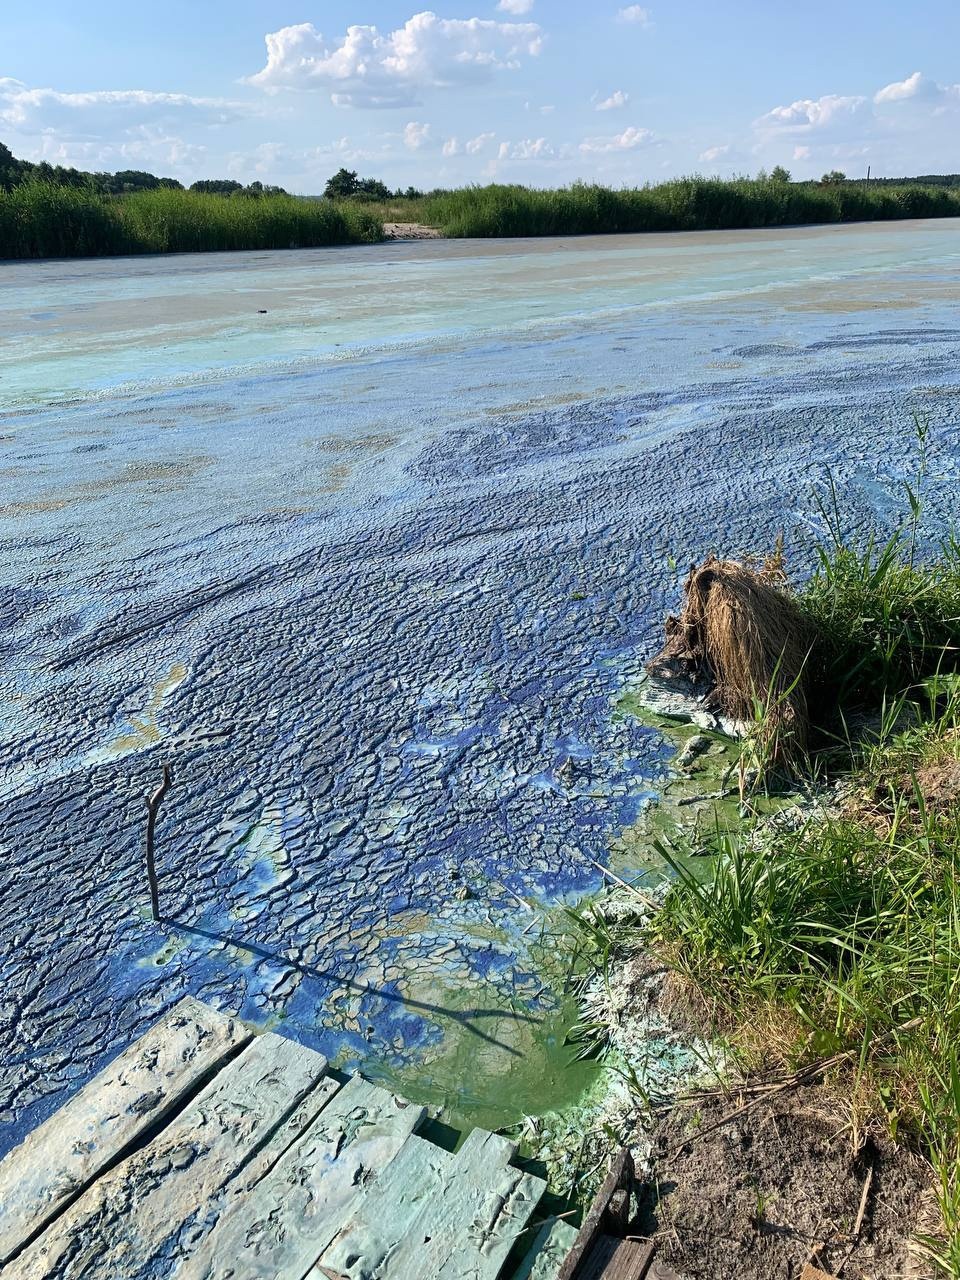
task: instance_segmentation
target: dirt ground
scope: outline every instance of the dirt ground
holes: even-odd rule
[[[438,229],[417,223],[384,223],[384,239],[411,239],[418,240],[425,239],[442,238],[442,234]]]
[[[738,1098],[705,1099],[669,1112],[654,1133],[655,1170],[652,1190],[641,1210],[641,1231],[660,1240],[658,1256],[686,1280],[798,1280],[807,1261],[842,1280],[928,1280],[934,1270],[910,1242],[915,1235],[936,1232],[938,1217],[927,1166],[884,1136],[869,1137],[855,1154],[842,1108],[818,1085],[777,1095],[707,1134],[708,1127],[737,1109]],[[870,1184],[858,1240],[853,1244],[852,1234],[869,1174]]]

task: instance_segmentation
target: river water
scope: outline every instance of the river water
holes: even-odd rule
[[[197,995],[491,1125],[574,1099],[590,1076],[561,1043],[570,1016],[556,940],[557,906],[597,886],[595,867],[661,782],[669,744],[618,709],[692,560],[707,551],[765,551],[781,528],[799,572],[818,528],[813,491],[835,477],[851,527],[896,520],[903,480],[915,469],[912,414],[928,419],[933,440],[926,512],[933,526],[950,520],[960,455],[960,225],[943,221],[767,231],[493,242],[429,242],[308,251],[0,265],[0,1152],[14,1143],[184,993]],[[176,923],[152,924],[142,864],[144,801],[166,761],[175,777],[157,824],[163,911]]]

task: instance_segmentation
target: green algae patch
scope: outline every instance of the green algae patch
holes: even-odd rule
[[[649,883],[671,878],[674,872],[659,850],[666,844],[672,856],[699,880],[711,875],[717,834],[740,831],[746,823],[796,805],[799,796],[793,789],[749,793],[746,810],[740,795],[740,764],[744,741],[734,726],[698,709],[695,701],[680,695],[665,695],[655,682],[647,678],[623,691],[614,706],[614,715],[631,718],[654,730],[675,749],[665,766],[656,799],[647,804],[637,821],[624,829],[610,844],[610,868],[623,876],[637,876]]]
[[[492,1130],[514,1130],[529,1118],[576,1107],[602,1070],[596,1062],[580,1059],[569,1037],[580,1015],[577,1000],[569,994],[552,1010],[526,1010],[486,999],[483,1009],[477,1007],[478,988],[452,989],[439,982],[429,988],[417,987],[417,999],[443,1007],[444,1037],[438,1046],[414,1065],[365,1064],[364,1072],[412,1101],[427,1105],[438,1112],[438,1118],[465,1134],[477,1126]]]

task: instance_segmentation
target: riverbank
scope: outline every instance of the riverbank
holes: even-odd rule
[[[919,421],[917,474],[903,484],[907,502],[898,529],[887,539],[842,532],[837,504],[820,507],[830,535],[820,548],[820,568],[797,592],[767,566],[750,570],[808,623],[813,637],[802,675],[777,693],[773,683],[758,690],[756,715],[740,726],[739,768],[725,767],[706,733],[689,738],[676,758],[680,787],[699,786],[699,812],[682,814],[683,795],[667,814],[647,818],[638,836],[673,876],[655,902],[628,885],[580,916],[581,947],[600,956],[609,1006],[650,1003],[680,1041],[705,1043],[700,1074],[680,1096],[644,1096],[632,1137],[651,1168],[640,1232],[658,1236],[681,1276],[760,1280],[811,1265],[843,1277],[960,1275],[960,947],[960,679],[953,672],[959,639],[960,549],[952,538],[932,545],[922,537],[928,435]],[[792,750],[770,728],[798,688],[814,713],[808,728],[793,723]],[[619,1045],[619,1018],[597,1013],[595,997],[583,1005],[595,1038]],[[638,706],[658,715],[665,704],[639,690]],[[686,612],[677,633],[696,649]],[[641,919],[619,921],[625,902]],[[729,703],[729,684],[715,686]]]
[[[584,182],[554,191],[496,184],[378,202],[242,193],[227,196],[163,188],[109,196],[92,189],[31,180],[0,193],[0,260],[300,248],[400,239],[533,237],[736,230],[960,216],[960,190],[919,184],[872,186],[857,182],[797,183],[764,177],[723,181],[695,176],[640,188],[616,190]]]
[[[877,187],[858,182],[792,182],[765,177],[724,180],[694,176],[636,188],[613,189],[584,182],[553,190],[500,184],[437,192],[414,199],[398,199],[353,207],[373,209],[382,220],[424,224],[451,238],[489,238],[739,229],[960,216],[960,190],[912,183]]]
[[[366,208],[283,195],[227,196],[168,189],[160,189],[113,196],[47,182],[29,182],[0,193],[0,259],[86,258],[138,254],[157,254],[305,248],[377,242],[383,238],[382,224]]]

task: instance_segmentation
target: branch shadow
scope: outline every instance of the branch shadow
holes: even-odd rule
[[[473,1020],[484,1018],[509,1018],[518,1022],[539,1024],[543,1019],[513,1011],[477,1008],[465,1010],[453,1010],[443,1006],[406,997],[382,988],[357,982],[326,970],[320,969],[258,944],[197,926],[186,924],[168,917],[160,916],[158,921],[185,933],[250,952],[264,959],[281,963],[313,979],[346,987],[361,993],[377,996],[384,1000],[448,1019],[461,1025],[467,1032],[515,1057],[524,1057],[519,1050],[473,1025]]]

